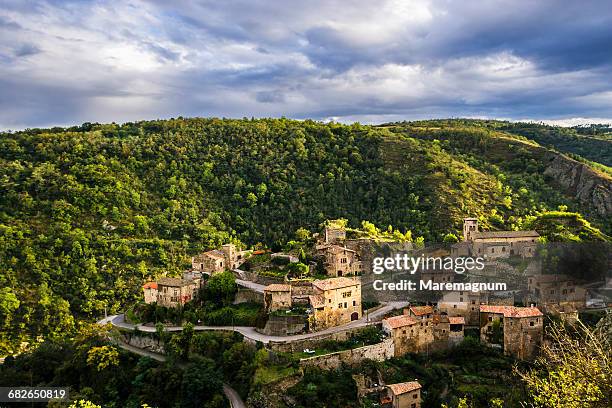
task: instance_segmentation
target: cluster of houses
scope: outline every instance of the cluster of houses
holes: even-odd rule
[[[384,318],[381,327],[393,341],[395,355],[443,350],[463,340],[465,327],[479,329],[481,341],[502,349],[506,353],[522,359],[532,358],[543,339],[543,313],[570,313],[585,307],[586,291],[566,275],[539,275],[528,276],[528,290],[519,301],[527,305],[537,303],[538,307],[515,307],[515,297],[500,300],[485,292],[447,292],[433,305],[407,307],[401,315]],[[347,240],[345,228],[327,227],[315,246],[314,253],[321,261],[328,278],[295,282],[286,279],[281,283],[271,283],[263,288],[263,305],[268,314],[282,317],[296,307],[307,312],[308,331],[317,331],[363,319],[361,275],[365,272],[358,248]],[[202,284],[202,274],[213,274],[238,268],[254,253],[250,251],[239,251],[234,244],[226,244],[217,249],[205,252],[192,258],[192,268],[180,278],[164,278],[144,284],[143,289],[145,302],[168,307],[181,306],[195,298]],[[536,231],[513,231],[479,232],[477,219],[467,217],[464,221],[463,234],[464,241],[451,247],[451,256],[484,255],[493,260],[507,256],[533,257],[539,236]],[[438,282],[452,282],[455,277],[454,271],[422,271],[422,279]],[[289,262],[297,262],[297,257],[285,254]],[[292,334],[288,331],[281,334]]]

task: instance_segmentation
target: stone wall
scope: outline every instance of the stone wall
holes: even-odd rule
[[[248,288],[238,286],[238,290],[235,297],[234,304],[245,303],[256,303],[263,304],[264,302],[263,294],[254,291]]]
[[[301,351],[307,348],[312,349],[316,349],[322,341],[328,340],[343,341],[348,340],[351,334],[352,333],[363,329],[363,327],[353,327],[355,328],[350,328],[337,332],[323,334],[305,339],[288,341],[270,341],[267,345],[267,347],[274,351],[283,352],[292,352]]]
[[[394,357],[394,350],[393,341],[390,337],[379,343],[354,349],[341,351],[333,353],[300,359],[300,367],[317,367],[323,369],[334,369],[340,367],[342,363],[352,366],[357,365],[367,359],[377,361],[382,361]]]
[[[265,327],[259,331],[264,334],[278,336],[298,334],[304,330],[308,319],[304,316],[298,316],[294,315],[286,316],[270,314],[268,317]]]
[[[162,342],[152,336],[146,335],[141,335],[130,333],[124,333],[122,336],[123,341],[128,344],[132,346],[160,354],[164,354],[164,346]]]

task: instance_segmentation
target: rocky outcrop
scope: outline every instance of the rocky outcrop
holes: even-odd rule
[[[551,177],[561,187],[569,194],[602,216],[608,216],[612,215],[612,178],[597,172],[587,165],[557,153],[550,153],[547,158],[548,164],[543,174]]]

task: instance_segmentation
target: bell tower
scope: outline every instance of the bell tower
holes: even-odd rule
[[[472,234],[476,232],[478,232],[478,219],[476,218],[466,218],[464,219],[463,228],[463,240],[466,241],[471,241],[473,237]]]

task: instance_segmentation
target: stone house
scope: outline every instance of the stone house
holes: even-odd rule
[[[408,353],[415,353],[429,351],[429,347],[434,341],[433,327],[430,320],[420,321],[413,317],[406,315],[402,315],[387,318],[382,321],[382,330],[386,333],[393,339],[394,345],[394,353],[397,358]]]
[[[480,325],[481,341],[491,345],[501,346],[505,354],[513,356],[520,359],[532,359],[537,353],[543,341],[543,313],[537,308],[531,307],[498,306],[484,305],[480,305]]]
[[[291,285],[283,284],[270,284],[264,288],[264,306],[267,313],[273,312],[279,310],[286,310],[292,308],[292,289]]]
[[[354,278],[339,277],[315,281],[312,283],[314,294],[309,296],[309,302],[312,310],[311,321],[311,328],[317,330],[340,325],[362,318],[361,287],[360,279]]]
[[[332,244],[340,241],[344,241],[346,238],[346,229],[337,227],[325,227],[324,232],[324,242],[327,244]]]
[[[164,277],[157,281],[158,290],[157,301],[157,305],[168,307],[176,307],[181,306],[194,299],[197,294],[198,286],[196,282],[184,279]]]
[[[479,326],[480,322],[480,312],[479,307],[481,303],[486,303],[486,298],[485,294],[479,292],[458,291],[454,292],[446,292],[436,306],[441,313],[445,313],[451,317],[463,317],[466,325],[471,326]]]
[[[448,317],[449,321],[449,340],[450,344],[457,344],[464,340],[464,333],[465,321],[464,317],[460,316],[456,316],[454,317]]]
[[[317,247],[317,254],[325,259],[323,263],[327,275],[335,277],[359,275],[362,271],[362,263],[356,251],[337,245],[331,245],[328,244]]]
[[[531,257],[535,255],[538,240],[540,236],[536,231],[494,231],[482,232],[478,231],[478,220],[474,218],[464,218],[463,235],[463,240],[470,243],[470,252],[472,256],[485,257],[489,259],[494,259],[507,257],[517,255],[524,257]]]
[[[192,257],[192,270],[213,274],[218,272],[222,272],[228,269],[232,270],[238,268],[245,260],[250,251],[238,251],[234,244],[225,244],[219,249],[211,250]]]
[[[434,312],[433,306],[411,306],[406,310],[404,310],[404,313],[419,320],[429,319],[433,316]]]
[[[558,314],[563,313],[570,313],[586,308],[587,290],[570,277],[566,275],[546,274],[538,275],[528,276],[528,290],[530,295],[526,300],[527,303],[535,302],[540,308],[548,313]]]
[[[157,302],[158,292],[158,287],[157,282],[148,282],[143,285],[144,299],[145,304],[149,304]]]
[[[414,381],[392,384],[386,385],[387,391],[387,396],[381,400],[381,407],[404,408],[421,408],[421,386],[418,381]]]

